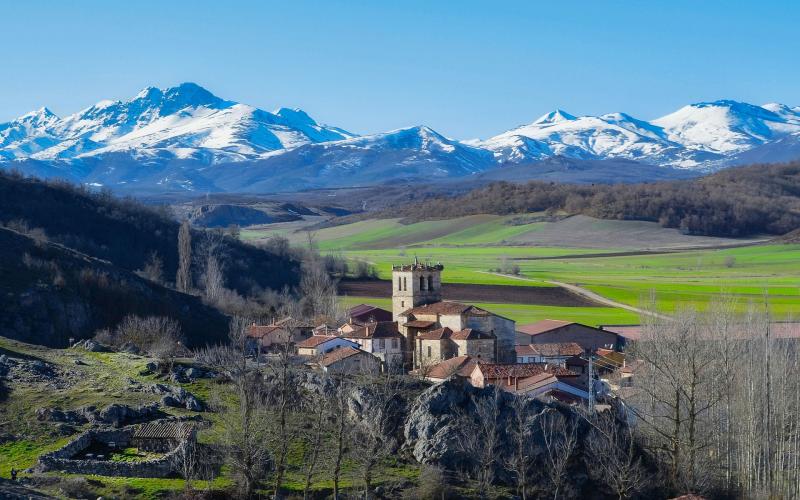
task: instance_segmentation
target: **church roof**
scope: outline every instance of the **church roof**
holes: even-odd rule
[[[474,306],[452,301],[441,301],[415,307],[407,310],[400,314],[401,316],[424,315],[449,315],[462,314]]]

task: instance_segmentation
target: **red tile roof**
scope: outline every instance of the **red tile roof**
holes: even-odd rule
[[[398,327],[396,322],[383,321],[381,322],[368,323],[362,326],[357,326],[357,324],[353,323],[355,327],[352,332],[346,333],[342,333],[341,336],[345,338],[398,338],[403,336],[399,332]]]
[[[519,345],[515,346],[515,350],[518,356],[540,356],[544,357],[567,356],[577,356],[583,354],[584,350],[579,344],[572,342],[566,343],[553,343],[531,344]]]
[[[550,373],[556,376],[573,376],[578,375],[564,368],[543,363],[504,364],[494,363],[478,363],[475,369],[480,369],[486,379],[490,379],[509,378],[526,378],[546,372]]]
[[[392,313],[384,309],[374,306],[366,304],[360,304],[351,308],[348,312],[350,318],[366,320],[372,319],[375,321],[389,321],[392,317]]]
[[[469,356],[464,355],[448,359],[437,364],[431,367],[430,368],[427,374],[427,378],[440,379],[445,379],[451,376],[455,375],[463,377],[468,377],[477,362]]]
[[[451,339],[456,340],[485,340],[494,339],[497,337],[495,335],[490,333],[486,333],[476,329],[468,328],[457,332],[453,332],[450,337]]]
[[[413,320],[415,321],[410,321],[405,323],[405,326],[409,327],[418,328],[428,328],[435,325],[437,323],[434,321]]]
[[[333,340],[340,337],[328,335],[314,335],[302,341],[295,346],[301,348],[313,348],[331,340]]]
[[[545,319],[532,324],[524,325],[517,327],[517,331],[523,333],[530,335],[536,335],[547,332],[570,325],[575,324],[575,322],[557,320]]]
[[[323,356],[319,363],[321,366],[326,367],[334,364],[342,360],[355,355],[364,354],[371,355],[365,351],[353,347],[347,346],[331,351]]]
[[[418,340],[441,340],[450,338],[453,332],[449,327],[441,328],[427,332],[421,333],[415,337]]]
[[[246,335],[251,338],[263,338],[277,331],[283,331],[283,327],[275,325],[252,325],[248,327]]]
[[[400,314],[404,316],[423,315],[448,315],[461,314],[465,312],[473,306],[457,302],[449,301],[441,301],[412,308]]]

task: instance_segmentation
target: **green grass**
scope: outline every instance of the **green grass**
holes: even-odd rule
[[[528,224],[513,225],[509,223],[514,216],[482,215],[404,225],[398,219],[370,220],[319,230],[315,236],[322,251],[373,264],[382,279],[390,278],[392,265],[411,261],[415,256],[424,261],[441,262],[445,267],[442,277],[444,282],[526,286],[553,286],[549,280],[577,284],[615,301],[634,306],[649,303],[651,295],[655,296],[658,310],[669,313],[688,307],[702,310],[724,295],[736,296],[738,310],[744,311],[752,304],[760,306],[767,303],[772,314],[779,319],[800,317],[800,245],[758,245],[738,248],[687,250],[670,253],[616,256],[575,257],[579,255],[611,253],[627,250],[623,245],[598,249],[533,246],[518,243],[537,241],[536,233],[549,223],[536,222],[538,214],[530,214]],[[606,323],[610,320],[636,320],[635,315],[622,310],[603,308],[551,308],[535,306],[506,305],[500,313],[521,321],[546,315],[572,319],[582,319],[592,324]],[[648,223],[627,224],[623,221],[589,221],[584,224],[590,226],[596,235],[603,235],[604,227],[611,231],[604,238],[613,244],[615,235],[630,236],[653,235],[663,244],[665,236],[655,227],[641,228]],[[527,282],[486,272],[502,266],[505,261],[518,265]],[[290,238],[299,244],[306,237],[305,233],[289,233]],[[710,238],[698,238],[698,244],[709,244],[718,241]],[[648,241],[641,241],[640,249],[649,247]],[[718,240],[722,244],[731,244],[736,240]]]
[[[164,453],[157,453],[140,450],[136,448],[126,448],[120,452],[116,452],[111,454],[109,459],[112,461],[123,462],[138,462],[157,459],[163,457]]]
[[[610,307],[565,307],[499,303],[476,303],[478,306],[515,321],[520,325],[534,322],[544,319],[559,319],[578,322],[593,326],[612,324],[634,324],[640,322],[637,314],[622,309]],[[341,298],[342,305],[349,307],[363,303],[391,310],[391,300],[384,298],[346,296]]]

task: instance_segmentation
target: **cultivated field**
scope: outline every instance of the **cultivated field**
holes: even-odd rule
[[[705,308],[724,294],[736,295],[741,311],[753,304],[767,303],[773,314],[780,318],[800,316],[800,245],[764,244],[757,239],[743,240],[682,235],[676,230],[662,228],[654,223],[635,221],[603,221],[581,216],[546,220],[542,213],[523,216],[474,216],[404,225],[397,220],[370,220],[318,230],[314,234],[317,244],[324,252],[340,254],[350,260],[364,260],[374,265],[383,279],[390,278],[391,265],[409,261],[414,258],[445,264],[443,279],[446,283],[539,287],[554,287],[556,282],[574,284],[619,303],[635,306],[646,305],[654,295],[660,311],[672,312],[685,307]],[[483,300],[491,304],[504,303],[508,316],[521,322],[535,316],[577,320],[582,319],[591,324],[639,322],[636,314],[616,308],[588,307],[576,304],[519,299],[510,294],[498,300]],[[497,275],[491,272],[518,265],[520,274],[518,278]],[[308,241],[308,234],[301,231],[285,234],[298,244]],[[366,295],[381,297],[386,293],[352,290],[347,300]],[[258,232],[258,237],[269,237],[269,228]],[[563,295],[553,290],[554,297]]]

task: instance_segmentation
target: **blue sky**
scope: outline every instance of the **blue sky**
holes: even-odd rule
[[[269,109],[284,106],[303,108],[320,121],[365,134],[423,123],[455,139],[491,136],[559,107],[577,115],[624,111],[643,119],[653,119],[690,102],[728,98],[760,104],[775,101],[800,106],[800,38],[797,34],[800,1],[604,1],[512,2],[443,1],[211,2],[124,2],[7,0],[0,3],[2,43],[0,71],[0,122],[45,105],[62,116],[104,99],[129,98],[145,86],[168,87],[184,81],[196,81],[219,96]]]

